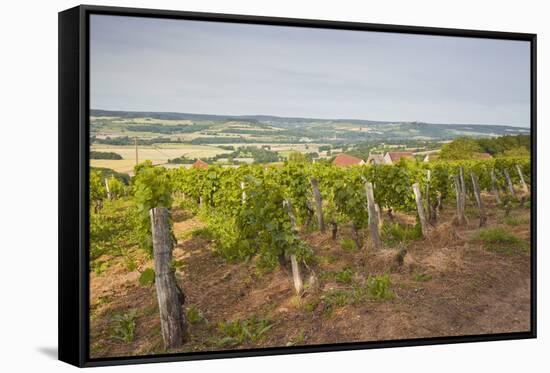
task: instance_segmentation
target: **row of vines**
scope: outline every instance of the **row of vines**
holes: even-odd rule
[[[127,186],[115,177],[103,179],[94,171],[90,176],[90,199],[93,210],[101,209],[105,199],[126,198],[133,207],[131,216],[117,217],[115,226],[126,223],[135,226],[133,240],[150,253],[152,249],[150,225],[148,211],[154,207],[172,208],[174,199],[187,208],[196,212],[207,222],[214,238],[214,251],[228,260],[245,260],[257,256],[259,267],[269,269],[293,255],[306,264],[312,253],[297,233],[297,227],[310,231],[316,229],[325,230],[325,225],[331,225],[334,236],[339,226],[350,224],[355,232],[366,227],[368,220],[367,197],[365,191],[365,182],[372,183],[377,207],[391,215],[395,211],[414,212],[417,207],[411,186],[417,182],[424,194],[424,200],[440,203],[455,199],[454,176],[459,174],[461,168],[468,181],[470,174],[476,175],[481,190],[493,192],[495,188],[504,192],[508,190],[506,174],[513,185],[519,185],[523,176],[525,183],[530,184],[530,158],[498,158],[486,160],[422,163],[404,160],[395,165],[357,166],[341,168],[326,164],[297,163],[291,162],[278,166],[245,165],[235,168],[224,167],[163,169],[146,162],[136,166],[135,175]],[[102,225],[92,222],[92,227],[101,231]],[[473,194],[473,188],[466,186],[466,191]]]

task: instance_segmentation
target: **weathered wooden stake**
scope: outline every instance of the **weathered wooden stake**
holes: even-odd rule
[[[246,200],[247,195],[246,194],[245,187],[245,183],[243,182],[241,182],[240,185],[242,192],[242,204],[244,204]]]
[[[104,180],[106,192],[107,193],[107,197],[110,201],[112,198],[112,197],[109,186],[108,180],[106,177]]]
[[[507,169],[504,169],[504,173],[507,183],[510,193],[513,198],[516,198],[516,196],[512,181],[511,180],[509,173]]]
[[[415,197],[417,208],[419,218],[421,226],[423,236],[426,237],[428,236],[428,228],[426,219],[425,214],[424,206],[423,206],[421,194],[420,189],[418,183],[414,183],[412,187]]]
[[[296,293],[299,295],[302,293],[303,287],[303,282],[301,277],[299,265],[296,258],[296,254],[291,254],[290,256],[293,281]],[[290,200],[285,199],[283,202],[283,207],[286,211],[289,216],[291,223],[292,230],[294,234],[297,234],[296,222],[296,218]]]
[[[153,249],[155,272],[155,282],[160,314],[161,327],[161,331],[164,342],[165,348],[175,348],[179,347],[183,344],[184,340],[186,324],[185,317],[182,311],[181,299],[173,271],[171,267],[173,240],[169,222],[169,214],[167,208],[154,208],[149,211],[151,222],[153,245]]]
[[[381,211],[379,206],[376,202],[375,204],[375,209],[377,214],[377,218],[378,226],[379,230],[382,229],[383,225],[383,221]]]
[[[331,225],[331,237],[333,241],[337,239],[338,226],[336,222],[337,221],[331,220],[329,224]]]
[[[480,190],[479,186],[478,177],[473,173],[471,173],[471,177],[472,181],[473,189],[476,201],[478,206],[480,219],[479,226],[480,227],[486,226],[485,225],[487,220],[487,216],[484,209],[483,202],[481,198]]]
[[[491,171],[491,176],[492,190],[496,200],[497,204],[501,204],[500,192],[499,191],[497,182],[496,177],[495,171],[493,168]]]
[[[322,199],[318,186],[318,182],[315,178],[311,177],[310,180],[316,205],[316,212],[319,228],[321,232],[325,232],[325,227],[322,206]]]
[[[467,224],[467,220],[465,216],[465,207],[464,194],[461,187],[460,178],[457,174],[454,177],[455,191],[456,195],[457,211],[457,222],[459,225],[463,225]]]
[[[431,222],[433,221],[432,210],[430,202],[430,186],[431,174],[431,170],[427,170],[427,174],[426,191],[426,208],[428,217],[428,221]]]
[[[529,193],[529,190],[524,178],[523,173],[520,166],[517,164],[516,163],[516,168],[518,172],[520,179],[520,180],[522,187],[524,193],[527,194]]]
[[[460,186],[462,193],[463,202],[465,205],[465,202],[467,195],[466,183],[465,182],[463,166],[460,166],[459,169],[460,182]]]
[[[380,226],[378,220],[379,215],[376,211],[376,203],[374,197],[373,186],[371,182],[365,182],[365,189],[367,198],[368,216],[368,221],[369,229],[371,237],[373,244],[376,249],[382,249],[382,243],[380,238],[379,229]]]

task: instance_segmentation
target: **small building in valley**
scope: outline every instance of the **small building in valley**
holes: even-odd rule
[[[192,168],[201,168],[206,169],[210,166],[207,163],[199,159],[198,159],[193,163]]]
[[[363,165],[365,164],[364,160],[353,156],[342,153],[339,153],[335,158],[332,163],[336,166],[341,167],[346,167],[356,165]]]
[[[384,156],[384,164],[394,164],[398,162],[401,158],[413,159],[413,153],[411,152],[386,152]]]
[[[370,153],[367,160],[367,164],[372,165],[379,165],[384,164],[384,155],[382,154],[376,154]]]
[[[491,159],[492,157],[492,155],[488,153],[477,153],[475,157],[477,159]]]

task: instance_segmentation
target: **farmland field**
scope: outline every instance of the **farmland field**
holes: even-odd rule
[[[153,146],[141,145],[138,148],[138,156],[140,160],[149,160],[156,164],[163,164],[167,163],[169,159],[177,158],[183,155],[193,158],[206,158],[231,152],[215,146],[186,144],[157,144]],[[135,163],[135,146],[102,145],[91,145],[91,151],[112,152],[122,155],[123,160],[104,160],[92,159],[90,163],[92,167],[104,167],[112,169],[119,172],[132,174]]]

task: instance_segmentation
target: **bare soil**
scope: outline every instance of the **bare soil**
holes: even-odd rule
[[[345,250],[340,246],[341,239],[352,237],[348,227],[341,227],[337,241],[331,241],[330,233],[315,232],[301,235],[315,251],[316,263],[302,270],[307,291],[300,297],[295,296],[290,275],[283,267],[267,273],[259,273],[254,261],[242,263],[228,263],[212,253],[210,241],[202,236],[187,233],[205,227],[199,219],[176,210],[175,237],[182,237],[174,250],[174,257],[183,263],[176,273],[186,297],[185,309],[198,311],[201,317],[188,325],[188,340],[178,352],[204,351],[370,341],[528,331],[530,327],[530,249],[507,252],[488,250],[475,236],[479,229],[476,209],[468,208],[469,226],[456,227],[451,224],[454,211],[449,203],[427,239],[377,251],[372,248],[368,240],[360,250]],[[116,262],[100,274],[91,273],[91,357],[108,357],[165,353],[162,341],[154,286],[140,286],[138,280],[141,270],[153,264],[145,257],[141,257],[137,270],[130,272],[120,263]],[[492,205],[491,196],[484,196],[489,215],[488,227],[501,227],[523,240],[528,249],[530,233],[529,208],[516,207],[511,213],[521,224],[508,224],[504,211]],[[246,320],[252,317],[269,322],[272,326],[259,337],[228,346],[219,324],[234,320]],[[353,288],[365,282],[367,276],[389,274],[394,295],[392,299],[353,298]],[[131,341],[116,339],[116,315],[126,314],[133,309],[137,310],[134,335]],[[352,273],[351,281],[339,282],[331,275],[346,269]],[[329,298],[336,292],[347,294],[347,301],[335,304]],[[396,220],[414,220],[411,216],[399,215]],[[400,263],[396,258],[403,249],[407,251]]]

